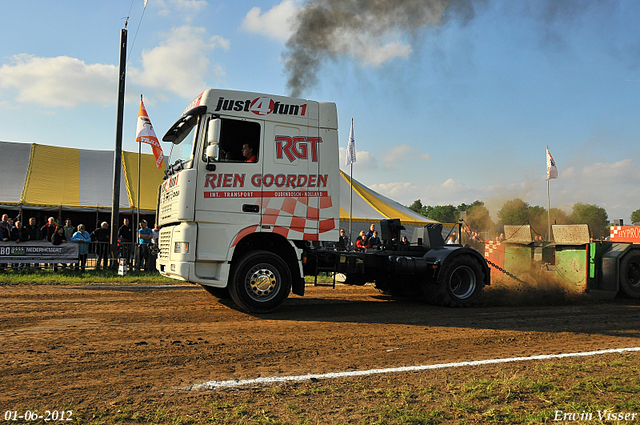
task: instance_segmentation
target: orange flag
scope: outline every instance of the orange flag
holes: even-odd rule
[[[163,166],[164,156],[162,148],[159,142],[145,108],[142,99],[141,100],[137,124],[136,142],[140,143],[141,142],[149,144],[152,146],[157,168],[161,168]]]

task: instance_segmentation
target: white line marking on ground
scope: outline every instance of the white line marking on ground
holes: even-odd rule
[[[634,352],[640,351],[640,347],[632,347],[628,348],[610,349],[586,352],[540,355],[524,357],[503,358],[440,364],[411,366],[343,372],[334,372],[323,374],[311,374],[295,376],[284,376],[266,377],[244,380],[210,381],[184,388],[191,390],[200,390],[248,386],[257,384],[261,385],[285,382],[296,382],[312,380],[330,379],[390,373],[407,372],[442,369],[455,367],[474,366],[504,363],[526,361],[556,359],[572,357],[581,357],[615,353]]]

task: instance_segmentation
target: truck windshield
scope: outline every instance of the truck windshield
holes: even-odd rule
[[[172,144],[171,152],[169,158],[169,165],[181,165],[191,160],[192,158],[194,144],[197,133],[196,128],[197,128],[198,116],[192,115],[187,115],[172,127],[174,137],[170,140]],[[167,139],[166,135],[163,140]]]

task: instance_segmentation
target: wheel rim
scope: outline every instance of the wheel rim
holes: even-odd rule
[[[274,298],[277,294],[280,284],[280,280],[277,271],[272,269],[266,264],[258,264],[249,270],[246,276],[246,286],[248,295],[254,300],[260,302],[266,302]]]
[[[475,291],[477,284],[475,272],[469,266],[464,265],[456,268],[451,275],[448,282],[451,293],[457,298],[462,300],[470,297]]]

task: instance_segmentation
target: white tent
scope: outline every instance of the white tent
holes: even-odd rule
[[[70,211],[110,211],[112,204],[114,151],[89,150],[59,147],[36,144],[9,142],[0,142],[0,168],[4,184],[0,194],[0,207],[42,209],[60,208]],[[142,213],[155,213],[157,189],[162,181],[164,169],[157,169],[153,155],[143,154],[141,158],[141,185],[140,208]],[[120,210],[132,210],[136,208],[137,202],[138,172],[138,153],[123,152],[120,191]]]
[[[340,228],[345,229],[348,235],[350,220],[352,227],[352,238],[355,239],[361,230],[368,231],[371,224],[377,224],[384,219],[400,219],[406,230],[402,233],[410,239],[416,227],[438,222],[413,211],[397,202],[370,189],[353,179],[353,199],[351,221],[349,216],[351,197],[350,192],[351,188],[350,179],[344,172],[340,171],[341,178],[340,183]]]

